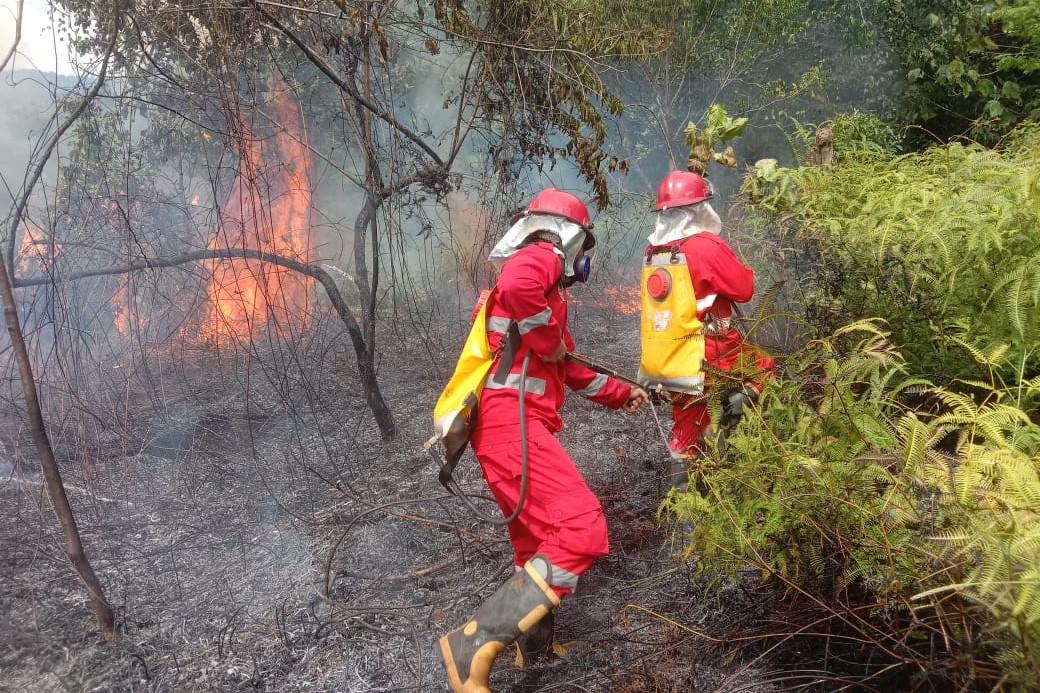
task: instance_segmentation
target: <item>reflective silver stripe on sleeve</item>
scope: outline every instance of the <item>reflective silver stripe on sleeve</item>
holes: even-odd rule
[[[713,305],[717,297],[717,294],[711,294],[697,300],[697,310],[699,313],[707,309]]]
[[[505,334],[507,331],[511,322],[510,318],[495,316],[490,316],[487,320],[487,330],[491,332],[496,332]]]
[[[583,388],[574,391],[584,397],[590,398],[600,393],[607,383],[608,379],[606,375],[597,373],[590,383]]]
[[[552,312],[548,305],[545,309],[534,315],[518,321],[519,331],[521,335],[525,334],[536,328],[548,325],[552,317]]]
[[[520,374],[516,373],[511,373],[506,377],[505,382],[500,384],[494,380],[494,372],[486,378],[485,384],[485,388],[490,389],[510,389],[519,390],[520,382]],[[525,392],[540,395],[544,395],[546,391],[546,380],[539,378],[535,378],[528,376],[525,382]]]
[[[550,568],[551,573],[548,581],[551,586],[567,588],[573,591],[577,588],[579,575],[551,563]]]

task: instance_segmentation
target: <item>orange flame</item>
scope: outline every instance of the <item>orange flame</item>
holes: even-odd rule
[[[240,170],[226,203],[219,213],[217,233],[208,246],[213,249],[243,248],[288,258],[305,263],[310,261],[311,156],[299,109],[284,83],[279,81],[271,88],[270,101],[280,129],[272,139],[256,138],[240,112],[236,113]],[[209,290],[210,309],[202,325],[201,335],[210,341],[232,336],[249,340],[261,326],[271,325],[278,334],[285,336],[290,329],[309,325],[312,279],[276,264],[253,259],[232,259],[209,262],[212,273]]]
[[[119,284],[112,299],[114,314],[113,318],[115,326],[122,336],[129,336],[132,323],[131,286],[132,274],[125,274],[118,277]],[[138,319],[138,327],[143,327],[139,314]]]
[[[25,275],[31,274],[34,268],[39,268],[46,272],[53,263],[55,258],[61,249],[61,245],[57,243],[51,243],[44,232],[26,221],[25,228],[25,233],[22,239],[17,255],[17,268],[19,273]]]
[[[621,285],[607,285],[587,293],[574,293],[570,294],[570,300],[577,305],[587,306],[597,308],[609,308],[623,314],[638,314],[641,310],[641,299],[640,288],[637,284],[633,286]]]

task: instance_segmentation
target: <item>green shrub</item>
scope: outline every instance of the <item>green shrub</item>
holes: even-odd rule
[[[721,445],[710,446],[695,469],[701,491],[672,492],[660,511],[687,528],[688,551],[699,573],[733,579],[749,564],[825,615],[810,620],[819,634],[826,620],[857,631],[857,640],[875,643],[875,657],[888,656],[892,666],[959,685],[1003,685],[1025,689],[1040,678],[1040,428],[1014,403],[1022,398],[995,382],[976,383],[975,390],[988,389],[981,400],[908,377],[906,366],[876,322],[859,322],[813,343],[790,360],[790,377],[770,381],[753,409]],[[988,353],[963,345],[985,371],[997,373],[1009,351],[1001,348]],[[924,411],[939,401],[943,413]],[[1039,382],[1022,384],[1035,395]]]
[[[1040,372],[1040,126],[1023,127],[997,151],[972,145],[953,144],[895,157],[856,128],[845,140],[835,139],[837,166],[783,169],[773,160],[760,161],[743,186],[756,227],[772,246],[789,249],[788,257],[807,320],[825,335],[847,322],[868,318],[882,318],[906,360],[909,372],[923,374],[941,385],[987,377],[973,358],[954,344],[957,337],[987,350],[1005,344],[1010,353],[1001,363],[1000,376],[1010,383]]]

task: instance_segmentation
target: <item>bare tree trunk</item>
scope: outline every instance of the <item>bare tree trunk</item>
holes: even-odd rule
[[[355,281],[362,299],[361,312],[361,320],[364,333],[359,340],[354,341],[361,381],[366,398],[379,423],[383,439],[387,440],[396,436],[396,425],[383,403],[384,414],[382,420],[379,411],[382,397],[378,387],[375,364],[375,344],[376,302],[374,286],[378,281],[378,263],[377,248],[373,247],[373,285],[368,284],[368,271],[365,260],[365,244],[366,232],[371,226],[373,238],[376,233],[375,222],[377,209],[373,194],[369,189],[366,193],[362,210],[358,214],[355,226],[355,241],[354,245],[357,270]]]
[[[30,422],[30,426],[51,502],[62,528],[67,555],[85,585],[96,616],[101,633],[107,641],[113,641],[115,637],[113,610],[106,598],[102,587],[83,549],[76,521],[65,491],[60,473],[46,429],[40,407],[31,365],[18,318],[17,309],[6,263],[0,261],[0,297],[3,301],[5,322],[9,334],[18,366]]]
[[[18,366],[32,433],[51,502],[62,528],[67,556],[85,585],[103,637],[110,642],[115,639],[114,618],[113,611],[105,596],[104,591],[84,551],[73,512],[66,493],[44,422],[35,384],[35,380],[18,317],[14,291],[7,262],[0,258],[0,298],[3,304],[4,318]],[[104,84],[108,66],[118,32],[114,26],[111,40],[104,54],[102,66],[93,86],[68,119],[57,127],[56,131],[43,148],[37,166],[30,173],[15,203],[10,217],[8,259],[13,264],[14,239],[32,191],[42,175],[47,161],[63,135],[87,108]],[[21,19],[21,3],[17,15]]]

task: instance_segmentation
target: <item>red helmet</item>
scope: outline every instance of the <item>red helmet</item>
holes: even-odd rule
[[[577,224],[586,229],[590,227],[590,217],[587,207],[577,196],[550,186],[537,194],[530,201],[526,211],[527,214],[550,214],[563,217]]]
[[[713,191],[711,184],[703,177],[693,172],[677,170],[669,173],[661,182],[658,189],[657,201],[654,211],[660,211],[670,208],[695,204],[706,200],[712,197]]]

